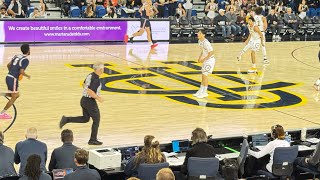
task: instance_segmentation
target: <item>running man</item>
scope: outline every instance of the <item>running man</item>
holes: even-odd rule
[[[263,16],[262,13],[263,10],[262,7],[257,7],[254,9],[255,15],[254,17],[255,21],[255,25],[258,26],[259,29],[263,35],[263,40],[264,40],[262,44],[262,46],[263,62],[267,64],[269,63],[269,60],[267,58],[267,54],[265,44],[265,32],[268,26],[267,22],[266,17]]]
[[[29,64],[29,60],[27,58],[30,54],[30,48],[28,44],[24,44],[20,47],[22,54],[18,55],[15,55],[12,59],[7,65],[7,67],[9,71],[6,77],[6,81],[7,87],[9,92],[5,95],[12,98],[10,98],[10,99],[0,114],[0,119],[10,119],[13,117],[5,112],[14,104],[14,103],[19,96],[18,88],[19,86],[19,81],[22,80],[23,75],[29,79],[32,77],[31,76],[25,73],[25,71]]]

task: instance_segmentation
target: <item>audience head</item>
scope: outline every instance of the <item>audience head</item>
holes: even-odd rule
[[[207,136],[205,131],[201,128],[195,128],[197,129],[193,130],[191,139],[192,141],[192,145],[199,143],[207,142]]]
[[[28,157],[25,169],[25,175],[29,178],[27,179],[35,180],[39,179],[41,172],[40,166],[41,162],[41,157],[39,155],[35,154],[33,154]]]
[[[154,163],[158,163],[163,162],[164,159],[160,149],[160,144],[158,140],[156,140],[154,136],[150,135],[146,135],[144,138],[144,146],[142,149],[142,151],[137,154],[137,158],[135,160],[135,166],[137,166],[141,163],[149,163],[153,164]]]
[[[23,46],[22,44],[20,48],[22,52],[24,55],[30,55],[30,49],[29,44],[23,44]]]
[[[232,8],[234,7],[230,8],[230,10],[229,10],[232,15],[234,12],[234,8]]]
[[[27,130],[26,135],[25,135],[27,139],[37,139],[37,129],[33,127],[32,127],[28,129]]]
[[[3,135],[2,131],[0,131],[0,144],[3,144],[4,142],[4,133]]]
[[[1,14],[4,14],[2,15],[6,14],[6,8],[7,7],[3,6],[1,8]]]
[[[256,7],[254,10],[255,14],[257,15],[261,15],[263,10],[263,8],[259,6],[260,7]]]
[[[274,15],[275,13],[275,9],[271,9],[270,12],[271,15]]]
[[[169,168],[163,168],[159,170],[156,176],[156,180],[175,180],[175,177],[171,169]]]
[[[86,165],[88,161],[89,155],[88,151],[87,151],[83,149],[77,149],[75,152],[75,162],[77,166],[79,166]]]
[[[135,177],[131,177],[126,180],[140,180],[140,179]]]
[[[290,15],[292,12],[292,10],[289,6],[287,9],[287,13]]]
[[[67,129],[66,129],[62,131],[61,134],[61,141],[64,143],[72,143],[73,141],[73,132],[71,130]]]
[[[222,17],[225,13],[225,10],[223,9],[219,9],[219,13]]]
[[[34,9],[34,14],[39,14],[40,12],[38,8],[36,6]]]
[[[283,127],[280,125],[278,124],[271,127],[271,136],[273,139],[277,139],[284,140],[285,138],[285,133]]]

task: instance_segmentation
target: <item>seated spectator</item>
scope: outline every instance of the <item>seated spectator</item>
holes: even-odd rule
[[[287,8],[287,12],[284,16],[284,22],[285,22],[287,26],[292,27],[290,28],[294,29],[295,33],[295,38],[298,34],[298,24],[299,26],[296,15],[292,13],[292,9],[291,8]]]
[[[277,15],[281,15],[282,16],[287,10],[286,5],[285,7],[283,1],[279,1],[277,5],[276,6],[275,10]]]
[[[28,157],[26,165],[24,175],[18,180],[52,180],[51,176],[42,171],[40,167],[41,162],[41,158],[39,155],[35,154],[33,154]]]
[[[229,22],[228,24],[231,26],[231,34],[232,38],[234,36],[240,35],[239,34],[241,30],[241,27],[240,26],[236,24],[237,20],[237,16],[234,11],[234,8],[232,7],[229,12],[227,12],[225,16],[228,18]]]
[[[82,149],[77,149],[74,156],[75,157],[75,161],[77,168],[75,171],[69,174],[64,177],[64,180],[101,180],[101,178],[99,174],[96,170],[92,169],[89,169],[88,166],[87,161],[88,163],[89,154],[86,150]]]
[[[183,164],[181,168],[181,173],[186,174],[187,174],[188,171],[187,170],[188,161],[189,157],[195,157],[206,158],[215,157],[215,152],[213,146],[207,144],[207,135],[205,131],[201,128],[197,128],[192,132],[192,136],[191,138],[193,147],[187,151],[185,159]]]
[[[210,19],[214,19],[214,18],[216,14],[217,9],[218,11],[218,6],[215,2],[215,0],[212,0],[206,5],[205,10],[207,13],[207,17],[212,18]]]
[[[33,154],[38,154],[41,158],[41,165],[40,167],[42,171],[46,171],[45,164],[46,164],[47,156],[47,148],[46,144],[42,142],[37,140],[37,129],[35,128],[28,128],[26,134],[26,140],[18,142],[15,147],[15,151],[14,160],[16,164],[22,163],[20,165],[19,174],[22,175],[24,174],[24,170],[27,162],[28,157]]]
[[[191,21],[192,9],[193,7],[192,0],[186,0],[184,4],[183,5],[183,6],[186,11],[186,16],[189,22]]]
[[[219,13],[214,19],[214,24],[222,30],[222,36],[225,38],[230,38],[231,30],[231,26],[229,25],[229,21],[227,17],[225,15],[225,10],[221,9],[220,8]]]
[[[114,18],[115,14],[115,9],[113,4],[111,0],[104,0],[103,6],[106,8],[106,12],[108,13],[105,15],[111,18]]]
[[[84,13],[84,17],[87,18],[94,18],[95,17],[93,9],[93,5],[89,5],[89,7],[88,5]]]
[[[276,10],[272,9],[271,8],[270,13],[267,17],[267,22],[272,32],[272,40],[275,41],[280,41],[281,39],[280,34],[281,30],[283,27],[283,26],[280,22],[276,14],[275,15],[275,11]]]
[[[124,171],[127,176],[129,177],[138,175],[138,169],[139,165],[144,163],[151,164],[166,162],[165,156],[161,153],[159,140],[158,142],[153,135],[146,135],[144,138],[144,147],[143,147],[141,152],[137,153],[136,156],[130,159],[125,167]]]
[[[228,4],[226,8],[226,12],[229,12],[231,8],[235,10],[234,11],[236,10],[235,1],[234,0],[230,0],[230,4]]]
[[[158,18],[164,18],[165,6],[167,3],[168,5],[168,1],[166,0],[157,0],[156,3],[157,8],[159,13],[158,14]]]
[[[13,17],[20,18],[24,18],[25,14],[26,13],[22,10],[22,6],[19,1],[15,0],[12,0],[11,3],[8,8],[7,13]]]
[[[51,171],[54,169],[58,169],[73,168],[74,170],[76,169],[76,165],[74,161],[74,155],[76,150],[79,149],[79,148],[73,145],[73,133],[71,130],[67,129],[66,129],[61,132],[61,140],[63,143],[63,145],[61,147],[54,149],[51,155],[51,159],[49,165],[49,171]]]
[[[126,180],[140,180],[140,179],[135,177],[131,177]]]
[[[179,2],[178,7],[176,10],[176,16],[177,18],[184,17],[186,16],[186,12],[182,5],[182,3],[180,3]]]
[[[163,169],[159,170],[156,176],[156,180],[175,180],[175,177],[171,169],[169,168],[161,168]]]
[[[306,13],[308,10],[308,5],[306,4],[306,0],[302,0],[301,4],[299,4],[298,13],[299,11],[299,16],[302,20],[303,19],[306,17]]]
[[[0,178],[3,177],[9,176],[16,175],[16,172],[14,168],[14,153],[12,149],[8,147],[3,144],[4,142],[4,135],[0,130]]]
[[[240,26],[241,27],[241,31],[242,39],[246,39],[246,38],[248,35],[249,34],[248,29],[246,22],[246,13],[245,15],[244,10],[241,10],[239,15],[238,15],[236,24]]]
[[[268,154],[270,155],[270,159],[268,164],[264,167],[262,168],[265,169],[265,168],[271,173],[272,173],[273,157],[274,152],[275,148],[280,147],[290,147],[290,143],[289,142],[285,140],[285,133],[283,127],[280,125],[276,125],[271,128],[272,130],[271,135],[275,138],[274,140],[269,142],[266,146],[261,149],[260,151],[256,152],[249,149],[248,154],[258,159],[263,157]]]
[[[61,6],[61,17],[63,15],[64,16],[68,16],[69,14],[70,9],[71,5],[71,1],[69,0],[65,0],[63,4]]]
[[[45,2],[43,1],[45,0],[40,0],[40,10],[39,8],[41,16],[46,17],[46,12],[48,9],[48,8]]]
[[[8,16],[6,7],[4,6],[2,6],[1,9],[0,14],[0,18],[3,18]]]
[[[297,157],[297,159],[295,161],[295,165],[299,165],[299,166],[311,169],[318,171],[320,171],[320,165],[319,167],[320,157],[320,142],[319,142],[316,147],[316,148],[311,156],[305,157]]]
[[[36,18],[41,17],[41,15],[39,10],[36,6],[34,9],[34,12],[30,14],[30,18]]]
[[[21,4],[22,11],[25,13],[24,15],[25,17],[25,15],[28,11],[28,9],[30,6],[30,0],[19,0],[19,1]]]

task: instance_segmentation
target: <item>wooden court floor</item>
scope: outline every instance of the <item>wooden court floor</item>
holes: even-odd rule
[[[31,76],[31,80],[23,79],[20,83],[20,90],[21,96],[15,103],[18,112],[16,121],[13,125],[5,134],[5,143],[14,149],[16,142],[24,139],[25,130],[30,127],[36,127],[38,131],[38,138],[47,143],[50,154],[54,147],[60,146],[60,131],[58,124],[62,115],[72,116],[81,115],[80,101],[82,88],[80,84],[91,70],[89,65],[98,61],[105,62],[105,74],[101,77],[104,85],[102,95],[105,99],[104,103],[100,104],[101,120],[98,137],[104,142],[103,146],[122,146],[134,144],[142,144],[144,135],[149,134],[155,135],[161,143],[169,142],[174,139],[181,139],[190,138],[192,130],[197,127],[201,127],[214,137],[224,137],[270,131],[270,127],[275,124],[281,124],[287,129],[297,129],[305,127],[319,127],[320,119],[319,113],[320,103],[320,94],[312,88],[313,83],[320,77],[320,65],[317,58],[317,54],[319,50],[319,42],[283,42],[279,43],[266,43],[270,65],[263,65],[261,51],[257,55],[258,74],[250,75],[245,72],[251,67],[249,52],[244,55],[241,62],[237,62],[236,57],[239,51],[245,46],[241,43],[218,44],[213,43],[216,60],[216,66],[213,74],[209,76],[209,97],[202,100],[196,99],[192,95],[198,88],[201,76],[200,71],[200,64],[196,63],[200,50],[197,44],[171,44],[163,43],[158,46],[156,50],[150,51],[148,46],[144,43],[129,45],[64,45],[44,46],[37,45],[31,47],[30,64],[27,71]],[[6,90],[5,77],[7,72],[6,65],[14,55],[20,53],[19,47],[6,47],[2,46],[0,52],[1,59],[0,76],[0,88],[2,92]],[[93,148],[86,144],[90,135],[91,122],[86,124],[68,124],[64,127],[74,130],[75,144],[80,147]],[[0,126],[3,131],[11,121],[1,121]],[[0,105],[4,107],[4,99]]]

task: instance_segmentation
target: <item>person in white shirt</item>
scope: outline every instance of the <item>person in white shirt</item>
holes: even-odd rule
[[[184,9],[186,10],[186,14],[188,21],[191,21],[192,9],[193,7],[192,0],[186,0],[186,3],[183,4]]]
[[[199,40],[199,45],[201,48],[201,53],[198,59],[199,64],[200,63],[203,63],[201,71],[202,71],[202,80],[200,88],[193,96],[197,97],[198,98],[204,98],[208,96],[207,90],[208,86],[208,75],[211,74],[212,74],[215,64],[215,60],[214,56],[213,49],[210,42],[205,38],[205,34],[200,30],[199,30],[197,35]]]
[[[263,157],[268,154],[270,154],[270,160],[268,164],[266,165],[266,169],[271,173],[272,173],[273,157],[275,148],[280,147],[290,147],[290,143],[289,142],[285,140],[285,133],[283,127],[280,125],[276,125],[271,127],[272,131],[271,135],[274,139],[275,140],[271,141],[264,147],[258,152],[253,151],[249,149],[248,154],[258,159]]]

